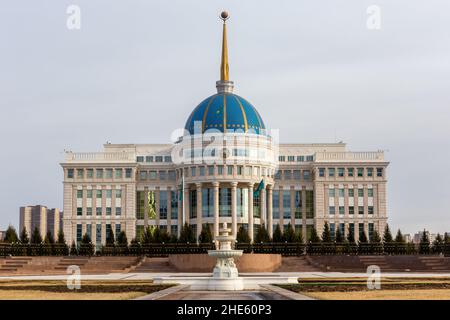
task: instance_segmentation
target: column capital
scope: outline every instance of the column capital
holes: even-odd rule
[[[220,182],[212,182],[212,184],[214,188],[218,188],[220,184],[218,183]]]
[[[232,182],[230,183],[232,188],[236,188],[238,184],[237,182]]]
[[[268,184],[267,187],[268,190],[271,191],[273,190],[273,185],[272,184]]]
[[[253,182],[249,182],[248,185],[249,188],[254,188],[254,183]]]
[[[197,190],[200,189],[201,189],[202,185],[202,183],[198,182],[196,183],[195,183]]]

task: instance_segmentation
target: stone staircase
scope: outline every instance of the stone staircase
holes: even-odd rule
[[[311,264],[307,256],[301,256],[297,257],[283,257],[281,266],[274,271],[276,272],[319,272],[323,270],[319,267],[312,264]]]
[[[169,263],[169,259],[166,257],[151,257],[153,258],[148,257],[144,257],[136,266],[130,269],[130,272],[145,273],[145,272],[154,273],[159,273],[176,272],[176,269]]]
[[[427,268],[437,272],[450,272],[450,259],[438,256],[422,256],[424,257],[419,257],[419,259]]]
[[[63,271],[65,272],[69,266],[74,265],[75,265],[81,268],[88,263],[89,259],[89,257],[88,257],[66,256],[61,258],[59,262],[54,266],[53,270],[58,271]]]
[[[0,274],[11,273],[15,272],[22,268],[26,265],[31,262],[32,258],[30,257],[16,257],[12,256],[14,257],[7,257],[3,259],[2,259],[0,267]]]

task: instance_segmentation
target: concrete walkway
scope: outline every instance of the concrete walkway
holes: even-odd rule
[[[211,273],[112,273],[108,274],[103,274],[81,275],[81,280],[151,280],[156,277],[173,277],[175,280],[177,277],[200,276],[211,276]],[[353,273],[331,272],[275,272],[273,273],[241,273],[240,276],[251,277],[275,276],[286,277],[311,278],[342,278],[365,277],[369,276],[365,273]],[[414,273],[406,272],[404,273],[381,273],[381,277],[425,278],[439,278],[443,277],[450,278],[450,273]],[[0,280],[67,280],[67,275],[21,275],[19,276],[0,276]]]

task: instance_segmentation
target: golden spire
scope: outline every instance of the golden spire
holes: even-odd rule
[[[229,17],[228,13],[225,11],[223,11],[220,16],[223,21],[223,33],[222,46],[221,67],[221,75],[220,80],[223,81],[229,81],[229,72],[228,57],[227,42],[226,25],[226,21]]]

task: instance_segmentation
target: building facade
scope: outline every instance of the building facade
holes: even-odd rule
[[[221,78],[216,83],[217,93],[207,98],[196,107],[186,121],[183,135],[174,144],[105,144],[102,153],[81,153],[67,152],[65,160],[61,164],[64,171],[64,233],[68,241],[79,241],[86,232],[97,246],[103,245],[112,229],[115,235],[124,230],[129,238],[139,239],[147,226],[159,227],[172,234],[179,234],[182,225],[188,222],[199,236],[202,227],[210,227],[214,235],[218,235],[219,223],[230,223],[234,236],[240,226],[245,226],[252,240],[260,227],[265,227],[271,235],[278,224],[285,229],[290,223],[306,240],[314,227],[320,235],[325,222],[329,223],[333,235],[339,228],[344,235],[352,231],[357,240],[363,231],[370,238],[374,230],[383,231],[387,220],[386,171],[388,164],[385,160],[383,151],[365,152],[350,152],[345,143],[305,144],[285,144],[277,142],[277,131],[267,129],[258,111],[245,99],[233,93],[235,85],[229,78],[226,25],[227,14],[223,13]]]
[[[32,233],[36,227],[39,229],[42,238],[43,240],[49,231],[56,240],[57,236],[61,226],[61,221],[60,219],[62,215],[59,209],[56,208],[50,209],[45,206],[39,205],[34,206],[30,206],[20,207],[19,232],[22,232],[24,226],[30,238]]]

